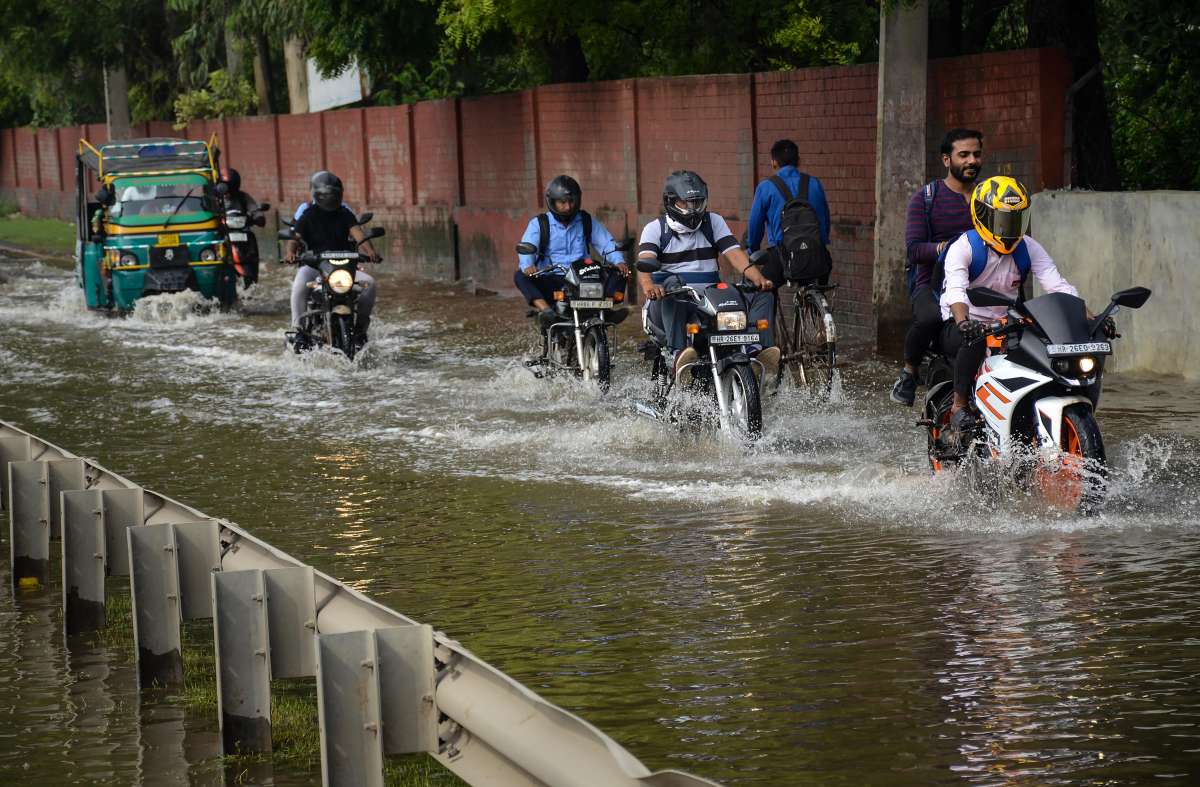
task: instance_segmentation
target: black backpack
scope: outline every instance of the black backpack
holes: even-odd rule
[[[539,261],[547,259],[548,246],[550,230],[548,213],[538,213],[539,230],[538,257]],[[590,253],[592,234],[592,218],[587,212],[581,210],[583,225],[585,245],[585,255]]]
[[[772,175],[769,179],[780,193],[785,201],[780,217],[782,237],[778,245],[784,276],[789,281],[807,281],[826,277],[831,272],[832,264],[831,258],[822,240],[820,222],[815,210],[807,198],[810,180],[809,174],[800,173],[800,196],[793,196],[785,181],[777,175]]]

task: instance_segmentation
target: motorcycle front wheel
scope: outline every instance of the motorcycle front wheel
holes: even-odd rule
[[[353,335],[353,320],[351,315],[333,315],[332,338],[333,346],[340,351],[349,359],[353,359],[355,354]]]
[[[588,330],[583,339],[583,349],[584,357],[581,361],[581,367],[590,371],[591,375],[596,381],[601,393],[608,393],[611,383],[611,372],[610,353],[607,332],[603,327],[595,326]]]
[[[748,364],[735,364],[726,371],[724,380],[728,394],[729,422],[736,433],[745,439],[756,440],[762,435],[762,415],[760,393],[758,382]]]
[[[1103,501],[1106,489],[1106,457],[1099,427],[1090,408],[1080,403],[1063,409],[1059,456],[1039,456],[1031,478],[1034,494],[1048,506],[1088,516],[1097,513]]]

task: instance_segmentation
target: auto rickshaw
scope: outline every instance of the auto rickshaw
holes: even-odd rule
[[[219,202],[213,190],[219,179],[217,138],[206,141],[159,138],[126,140],[95,146],[81,138],[76,166],[76,280],[84,290],[88,309],[131,311],[139,297],[192,289],[228,308],[237,299],[236,274],[228,244],[219,227]],[[93,174],[100,187],[91,198],[87,197]]]

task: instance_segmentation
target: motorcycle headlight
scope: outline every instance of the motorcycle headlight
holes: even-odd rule
[[[133,253],[125,252],[120,255],[119,260],[119,266],[134,266],[138,264],[138,258]]]
[[[1082,374],[1087,375],[1091,373],[1095,368],[1096,364],[1094,358],[1085,356],[1078,359],[1078,368]]]
[[[201,261],[213,261],[217,259],[217,253],[213,248],[209,247],[202,250],[199,256]]]
[[[246,227],[247,220],[245,215],[231,215],[226,217],[226,226],[232,229],[242,229]]]
[[[328,280],[329,286],[335,293],[342,294],[346,293],[352,288],[354,281],[352,274],[348,271],[340,269],[334,271],[329,275]]]
[[[603,284],[599,282],[584,282],[579,285],[579,289],[580,297],[584,299],[599,299],[603,297]]]
[[[717,329],[720,331],[740,331],[745,329],[747,324],[747,314],[743,311],[717,312]]]

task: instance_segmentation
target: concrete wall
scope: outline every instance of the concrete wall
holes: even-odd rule
[[[756,182],[770,173],[769,148],[776,139],[789,136],[800,145],[801,167],[823,181],[831,207],[839,327],[848,335],[873,341],[876,316],[872,296],[875,207],[877,68],[874,64],[753,74],[696,76],[548,86],[513,94],[301,115],[234,118],[196,122],[180,133],[165,123],[140,124],[135,135],[219,136],[224,163],[238,168],[248,192],[289,212],[307,196],[308,176],[317,169],[334,169],[346,182],[346,198],[357,210],[373,210],[388,229],[388,271],[438,278],[472,276],[487,287],[510,287],[515,262],[512,248],[530,215],[540,207],[543,183],[558,173],[574,174],[583,184],[585,208],[599,216],[615,234],[635,234],[658,213],[662,180],[672,169],[693,168],[711,185],[710,205],[742,233]],[[1036,189],[1060,185],[1063,100],[1069,77],[1065,56],[1057,50],[1022,50],[929,62],[926,130],[934,144],[948,128],[966,123],[987,133],[988,170],[1015,173]],[[80,137],[103,143],[104,125],[52,129],[0,129],[0,197],[14,199],[29,213],[70,218],[73,195],[73,157]]]
[[[1076,286],[1094,312],[1099,312],[1117,290],[1144,285],[1154,294],[1141,310],[1122,310],[1116,318],[1122,338],[1116,341],[1109,368],[1118,371],[1137,370],[1200,379],[1200,342],[1193,340],[1191,328],[1196,327],[1196,301],[1200,294],[1200,266],[1195,262],[1200,245],[1200,193],[1167,191],[1106,193],[1063,191],[1046,191],[1034,196],[1031,234],[1045,246],[1066,278]]]

